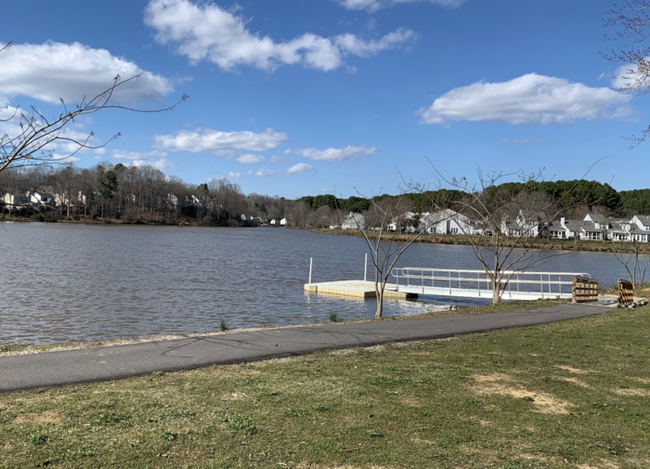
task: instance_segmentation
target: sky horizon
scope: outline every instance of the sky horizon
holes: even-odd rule
[[[631,150],[628,138],[642,133],[650,121],[643,104],[648,97],[620,93],[615,89],[626,69],[602,56],[623,45],[605,38],[616,34],[602,26],[614,2],[598,0],[523,2],[460,0],[293,0],[228,2],[185,0],[118,0],[101,3],[64,0],[54,3],[14,2],[4,6],[8,21],[0,37],[0,45],[13,42],[0,56],[0,119],[8,117],[17,106],[55,116],[61,112],[60,97],[69,105],[107,89],[117,74],[124,80],[144,71],[142,77],[119,87],[113,102],[142,109],[166,108],[186,94],[191,97],[169,112],[146,114],[106,109],[69,127],[72,136],[94,132],[94,143],[105,142],[118,132],[122,135],[99,151],[81,151],[71,160],[81,168],[104,162],[154,166],[195,186],[218,178],[239,184],[244,192],[276,195],[291,199],[328,192],[342,198],[396,193],[410,180],[437,189],[438,172],[446,178],[463,177],[476,183],[477,171],[532,174],[544,169],[545,180],[587,179],[609,184],[618,191],[649,188],[645,175],[648,141]],[[15,134],[16,127],[0,121],[0,133]],[[55,153],[65,154],[67,147],[60,144]]]

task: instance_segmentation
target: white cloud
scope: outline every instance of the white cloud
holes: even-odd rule
[[[167,151],[206,152],[216,152],[232,150],[257,151],[272,151],[288,138],[286,133],[275,132],[271,128],[261,133],[257,133],[250,131],[242,131],[224,132],[211,129],[199,129],[192,131],[179,131],[172,135],[156,135],[154,139],[156,148]]]
[[[437,98],[429,108],[417,111],[422,117],[421,123],[447,125],[451,121],[505,122],[513,124],[531,124],[535,125],[570,124],[579,119],[591,120],[606,115],[608,108],[628,102],[632,98],[608,88],[592,88],[580,83],[573,83],[565,79],[530,73],[506,82],[496,83],[479,82],[468,86],[456,88]]]
[[[531,142],[533,140],[529,139],[504,139],[500,141],[500,143],[507,144],[526,144]]]
[[[314,167],[308,164],[304,163],[299,163],[287,169],[287,173],[291,175],[295,174],[299,174],[307,172],[311,172],[314,171]]]
[[[278,174],[278,171],[276,170],[265,169],[261,169],[254,172],[249,172],[249,174],[253,174],[256,176],[261,177],[265,177],[272,176]]]
[[[113,56],[106,49],[94,49],[78,43],[67,44],[52,42],[41,44],[16,44],[0,53],[0,95],[12,97],[19,95],[26,96],[54,104],[60,104],[60,98],[70,104],[80,102],[84,96],[91,98],[108,89],[118,74],[124,80],[143,72],[136,64],[125,59]],[[147,72],[140,78],[117,88],[112,102],[133,103],[143,100],[157,100],[173,91],[172,83],[165,77]]]
[[[649,79],[648,67],[650,64],[650,57],[645,57],[641,64],[643,66],[629,64],[621,66],[616,70],[615,75],[611,82],[612,88],[619,90],[635,92],[647,92]]]
[[[226,179],[233,180],[238,180],[245,175],[244,173],[234,172],[230,172],[226,178]]]
[[[154,160],[154,159],[167,156],[166,152],[157,151],[143,152],[135,152],[123,150],[114,150],[111,157],[118,159],[125,159],[134,161],[137,160]]]
[[[341,5],[350,10],[365,10],[369,12],[374,12],[380,9],[400,4],[420,2],[426,2],[452,8],[457,7],[463,4],[466,0],[337,0]]]
[[[147,165],[154,167],[162,171],[175,171],[179,169],[174,163],[165,158],[168,153],[160,151],[140,152],[135,152],[123,150],[113,150],[112,157],[116,159],[125,159],[130,161],[126,165],[139,167]]]
[[[395,31],[384,36],[378,41],[373,40],[369,41],[364,40],[353,34],[343,34],[335,37],[335,43],[340,49],[350,54],[362,57],[368,57],[376,54],[383,50],[396,48],[405,42],[415,39],[418,35],[410,29],[400,28]]]
[[[287,169],[279,170],[265,169],[249,170],[245,172],[229,172],[226,176],[214,175],[209,177],[208,180],[211,181],[227,180],[236,181],[248,176],[262,177],[279,176],[291,176],[314,171],[314,169],[311,165],[304,163],[299,163]]]
[[[20,119],[20,109],[12,106],[8,104],[8,100],[4,97],[0,96],[0,121],[10,121],[13,119]]]
[[[243,155],[240,155],[235,158],[238,162],[246,164],[257,164],[262,163],[266,160],[263,156],[252,154],[247,154]]]
[[[292,150],[286,150],[285,154],[297,154],[309,159],[320,161],[341,161],[351,159],[363,155],[373,155],[376,151],[376,147],[354,146],[349,146],[340,149],[332,148],[322,150],[311,148]]]
[[[244,65],[271,71],[283,65],[301,64],[307,67],[326,71],[335,69],[343,65],[343,58],[347,55],[367,56],[376,54],[383,50],[398,48],[405,42],[415,38],[415,33],[407,29],[400,29],[383,37],[377,41],[366,41],[352,35],[344,35],[327,38],[310,33],[304,34],[288,41],[276,42],[268,36],[261,36],[247,29],[245,19],[210,2],[194,3],[189,0],[151,0],[145,10],[145,24],[157,31],[155,37],[160,44],[175,43],[177,53],[187,56],[193,64],[207,59],[225,70],[229,70],[239,65]]]
[[[78,163],[82,161],[81,158],[80,158],[73,156],[69,156],[69,154],[59,154],[55,153],[50,156],[50,160],[54,163],[73,164]]]
[[[164,172],[167,171],[175,171],[179,169],[174,163],[170,161],[165,158],[160,159],[155,161],[145,160],[133,160],[128,163],[128,166],[133,166],[137,167],[146,166],[151,166]]]

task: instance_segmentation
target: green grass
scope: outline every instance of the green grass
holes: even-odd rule
[[[451,338],[335,351],[249,364],[225,366],[47,390],[0,395],[0,467],[113,468],[280,468],[322,469],[337,468],[577,468],[621,469],[650,467],[650,306],[631,310],[614,310],[599,316],[553,324]]]

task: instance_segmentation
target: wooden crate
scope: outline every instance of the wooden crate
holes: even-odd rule
[[[573,303],[593,302],[598,301],[598,280],[577,276],[573,276],[572,292],[573,296]]]
[[[618,307],[620,308],[634,303],[633,286],[634,285],[630,282],[622,279],[618,279]]]

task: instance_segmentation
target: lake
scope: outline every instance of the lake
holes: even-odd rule
[[[45,344],[135,337],[164,334],[189,334],[218,330],[222,319],[231,328],[328,322],[330,313],[336,313],[343,321],[374,317],[375,302],[303,293],[303,284],[308,282],[310,257],[314,259],[312,282],[363,278],[366,245],[363,239],[281,228],[219,228],[163,226],[79,225],[0,222],[0,244],[2,255],[0,310],[0,343]],[[624,270],[611,253],[548,251],[541,254],[551,256],[534,270],[547,271],[588,272],[603,285],[613,285],[619,277],[626,278]],[[470,269],[481,268],[468,246],[413,244],[400,259],[399,266]],[[428,299],[413,301],[386,300],[385,314],[402,316],[442,309],[459,299]],[[477,304],[477,300],[460,300],[466,304]]]

